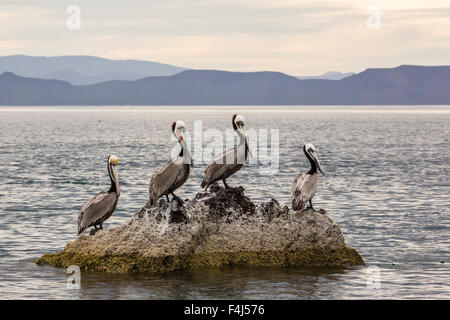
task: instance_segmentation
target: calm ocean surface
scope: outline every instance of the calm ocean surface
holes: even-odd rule
[[[449,171],[450,149],[450,107],[441,106],[399,107],[374,106],[365,107],[0,107],[0,299],[198,299],[207,298],[276,299],[367,299],[450,298],[450,192]],[[228,181],[231,186],[243,185],[248,196],[259,202],[275,198],[288,206],[291,181],[299,171],[308,170],[309,164],[301,151],[303,144],[313,142],[327,176],[319,176],[319,187],[314,203],[316,209],[324,208],[332,219],[340,225],[348,245],[358,250],[368,264],[364,267],[331,269],[226,268],[158,275],[81,274],[81,290],[67,289],[65,270],[35,265],[32,260],[43,254],[61,250],[67,241],[76,239],[78,209],[96,193],[109,187],[105,160],[111,152],[119,157],[119,175],[121,194],[117,210],[105,224],[106,228],[123,223],[146,203],[149,179],[154,171],[168,159],[174,142],[170,140],[170,126],[173,120],[182,119],[193,132],[194,121],[202,120],[203,130],[215,128],[223,132],[231,127],[231,115],[237,111],[246,117],[247,129],[279,129],[279,168],[270,174],[264,171],[264,158],[259,159],[261,163],[246,166]],[[176,194],[191,198],[198,192],[205,164],[200,162],[193,169],[189,181]],[[379,270],[379,288],[369,285],[373,270]],[[259,151],[253,146],[254,155]]]

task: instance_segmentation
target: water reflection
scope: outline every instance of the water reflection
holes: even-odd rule
[[[377,107],[185,107],[87,108],[0,108],[0,298],[206,298],[364,298],[449,297],[450,238],[445,236],[450,233],[448,161],[450,157],[450,107]],[[79,207],[95,193],[108,187],[108,179],[104,166],[105,155],[116,153],[120,160],[119,173],[122,193],[118,208],[104,227],[120,225],[147,202],[148,183],[152,173],[166,161],[172,147],[170,140],[170,123],[182,117],[189,129],[196,120],[203,120],[203,130],[215,128],[224,132],[231,126],[230,116],[237,111],[245,115],[249,129],[280,129],[280,166],[277,175],[261,174],[257,164],[247,166],[229,180],[230,185],[244,185],[246,194],[257,201],[267,201],[274,197],[286,206],[290,204],[289,187],[294,176],[310,165],[300,150],[304,143],[311,142],[316,146],[327,175],[319,178],[319,190],[315,198],[316,208],[326,208],[331,218],[341,226],[347,243],[358,250],[369,265],[381,266],[382,285],[379,291],[368,290],[366,268],[338,270],[251,270],[239,269],[215,270],[159,276],[83,275],[83,288],[75,292],[65,288],[66,275],[63,270],[35,266],[30,261],[41,254],[57,250],[76,237],[76,223]],[[181,197],[193,197],[198,191],[205,164],[193,168],[190,178],[180,191]]]

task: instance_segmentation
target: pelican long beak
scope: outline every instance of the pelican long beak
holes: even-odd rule
[[[244,137],[246,143],[248,147],[248,153],[252,158],[253,156],[253,155],[250,149],[248,141],[248,137],[246,133],[245,126],[238,126],[239,131],[240,130]]]
[[[181,145],[183,149],[183,155],[184,153],[190,165],[193,165],[193,161],[191,157],[190,153],[184,133],[184,127],[183,127],[179,130],[177,130],[178,135],[177,136],[178,140]]]
[[[182,144],[185,139],[184,136],[183,132],[184,128],[185,127],[181,127],[177,129],[175,133],[176,137],[179,142],[180,143]]]
[[[114,182],[115,182],[117,196],[120,196],[120,189],[117,170],[117,165],[112,164],[114,165],[110,166],[112,167],[112,173],[114,178]]]
[[[179,133],[178,140],[180,144],[182,144],[183,147],[187,146],[186,145],[186,140],[184,134],[182,130],[180,130]]]
[[[322,169],[320,163],[320,162],[316,154],[314,153],[316,152],[311,152],[311,154],[313,158],[314,162],[315,162],[318,169],[322,174],[322,175],[326,175],[325,174]]]
[[[245,131],[245,126],[240,126],[238,127],[239,129],[242,133],[247,140],[246,129]]]

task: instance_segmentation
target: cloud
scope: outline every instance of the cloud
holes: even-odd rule
[[[450,64],[450,1],[379,0],[375,1],[355,0],[318,1],[284,0],[273,2],[254,0],[199,0],[147,1],[129,0],[111,5],[110,1],[102,0],[95,1],[81,0],[70,2],[55,0],[40,2],[2,0],[0,7],[0,18],[2,25],[0,32],[0,49],[3,54],[21,53],[36,55],[85,54],[125,59],[145,59],[193,68],[223,69],[244,71],[261,70],[274,70],[296,75],[317,74],[331,70],[350,71],[360,71],[368,67],[390,67],[405,63],[426,64]],[[75,31],[67,30],[65,23],[67,6],[75,3],[80,6],[82,13],[82,29]],[[368,5],[377,5],[381,11],[381,30],[369,30],[366,26]]]

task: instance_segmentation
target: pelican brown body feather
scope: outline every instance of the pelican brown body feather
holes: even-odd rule
[[[318,184],[318,176],[317,172],[312,174],[306,173],[299,173],[292,183],[291,188],[292,208],[295,210],[302,210],[305,206],[314,196],[317,190]]]
[[[245,142],[244,160],[239,154],[238,149],[239,147],[229,150],[225,151],[222,155],[209,164],[205,170],[205,171],[201,185],[202,188],[208,188],[212,184],[217,181],[224,180],[231,176],[242,168],[248,156],[248,147]],[[231,153],[233,153],[232,157],[233,161],[232,163],[227,163],[227,159],[229,159]]]
[[[295,210],[302,210],[309,201],[312,209],[312,200],[315,195],[317,191],[318,185],[318,169],[323,174],[324,174],[320,166],[320,163],[315,153],[314,145],[307,144],[303,147],[303,151],[310,162],[311,166],[310,170],[306,173],[299,173],[293,181],[291,185],[291,190],[292,208]]]
[[[206,189],[215,182],[222,180],[225,186],[228,187],[226,179],[241,169],[248,158],[249,149],[244,127],[245,126],[244,119],[241,115],[233,114],[232,120],[233,128],[240,138],[240,142],[238,146],[230,150],[225,151],[222,155],[213,160],[206,168],[203,177],[201,187]]]
[[[183,157],[178,157],[168,162],[155,173],[152,177],[149,186],[150,201],[150,205],[155,205],[157,200],[162,196],[172,193],[184,184],[187,180],[189,176],[190,170],[190,165],[183,162]]]
[[[118,178],[115,170],[113,166],[117,165],[117,158],[110,156],[108,159],[108,170],[111,182],[111,186],[109,190],[100,192],[97,194],[81,207],[78,217],[78,235],[82,233],[86,229],[92,226],[96,229],[98,224],[101,230],[103,222],[109,218],[116,209],[120,193]],[[111,161],[114,160],[115,164]]]
[[[114,191],[113,193],[102,191],[95,196],[86,203],[80,210],[78,218],[78,234],[80,234],[87,228],[92,226],[101,225],[106,220],[110,217],[115,210],[118,202],[118,196]]]
[[[158,199],[162,196],[170,194],[181,203],[183,201],[174,195],[174,191],[183,185],[187,180],[190,174],[191,158],[184,137],[185,125],[183,121],[179,120],[172,124],[172,131],[181,146],[181,150],[178,156],[167,163],[156,171],[152,177],[149,184],[149,199],[150,205],[155,205]]]

